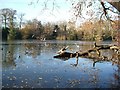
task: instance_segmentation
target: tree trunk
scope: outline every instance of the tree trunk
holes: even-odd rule
[[[7,18],[8,17],[4,16],[5,20],[5,30],[6,30]]]

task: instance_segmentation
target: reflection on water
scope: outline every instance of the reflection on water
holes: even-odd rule
[[[14,88],[61,88],[65,88],[69,87],[73,88],[77,87],[78,88],[96,88],[94,87],[104,88],[119,87],[120,79],[119,81],[120,75],[120,66],[119,64],[108,61],[106,61],[94,62],[94,60],[86,58],[81,58],[80,56],[78,60],[75,59],[77,58],[71,58],[67,60],[57,59],[53,58],[53,56],[57,54],[55,53],[63,47],[63,46],[67,46],[71,47],[67,51],[73,52],[78,51],[78,49],[82,50],[86,50],[91,48],[92,46],[93,48],[93,42],[89,42],[71,41],[46,41],[42,42],[38,41],[17,41],[9,43],[7,42],[2,42],[2,64],[3,62],[2,69],[2,87],[5,88],[9,88],[7,87]],[[105,54],[114,59],[116,59],[111,56],[112,51],[103,51],[103,54]],[[107,44],[112,42],[104,42],[104,44]]]

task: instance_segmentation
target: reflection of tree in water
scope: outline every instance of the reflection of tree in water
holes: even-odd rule
[[[120,84],[119,86],[120,82],[120,64],[118,66],[117,78],[116,78],[118,81],[118,86],[120,89]],[[120,63],[120,61],[118,62]]]
[[[9,44],[8,45],[4,45],[2,46],[3,48],[2,57],[3,55],[2,59],[3,63],[3,67],[7,67],[16,66],[15,61],[14,52],[15,54],[15,45]]]
[[[119,62],[120,58],[120,54],[116,52],[109,50],[108,49],[107,53],[104,51],[102,52],[104,56],[105,55],[107,54],[107,56],[106,60],[97,60],[95,61],[94,59],[93,67],[95,67],[95,64],[100,62],[103,61],[101,62],[107,61],[112,63],[112,65],[117,66],[117,69],[113,69],[115,70],[112,75],[113,77],[113,79],[110,78],[109,81],[110,79],[109,83],[110,81],[109,85],[110,84],[109,86],[112,88],[120,88],[120,84],[119,86],[120,82],[120,60]]]
[[[111,87],[114,88],[115,87],[116,88],[120,88],[120,64],[117,65],[117,70],[115,70],[115,73],[113,75],[115,82],[111,84]]]
[[[32,56],[34,58],[41,54],[41,44],[37,43],[39,44],[33,43],[26,43],[25,45],[24,43],[25,51],[25,55]]]
[[[63,47],[62,43],[61,45],[56,43],[50,43],[44,42],[40,42],[38,43],[28,43],[24,44],[25,50],[25,55],[32,56],[34,58],[35,58],[40,55],[40,54],[44,52],[48,52],[52,50],[53,50],[53,51],[57,49],[55,48]]]
[[[116,69],[114,75],[115,83],[111,84],[111,87],[113,87],[117,88],[115,87],[120,88],[120,50],[119,53],[114,53],[112,56],[112,58],[114,62],[112,62],[113,66],[115,64],[117,64],[117,71]],[[120,45],[120,39],[118,37],[118,43],[117,43],[119,47]]]
[[[114,88],[119,87],[120,87],[119,82],[120,84],[120,60],[119,62],[120,58],[120,54],[117,52],[113,50],[109,50],[111,49],[107,50],[100,50],[101,54],[100,58],[101,57],[100,59],[98,56],[98,59],[96,59],[97,57],[95,59],[91,59],[93,58],[90,59],[94,61],[93,66],[95,69],[96,67],[96,65],[94,64],[102,62],[100,63],[103,63],[105,61],[109,62],[115,66],[117,65],[117,67],[118,67],[116,71],[113,72],[111,77],[113,78],[110,78],[107,82],[103,80],[104,81],[103,84],[105,83],[106,84],[105,87],[107,84],[111,87],[116,87]],[[88,83],[92,84],[90,85],[92,86],[99,87],[99,82],[100,82],[99,78],[100,76],[98,75],[101,75],[97,73],[99,72],[92,72],[92,69],[90,72],[91,74],[90,79]],[[77,63],[79,62],[79,59],[76,59],[76,63],[71,65],[76,66],[81,63]],[[87,47],[91,47],[89,46],[83,46],[85,50]],[[63,59],[62,57],[61,61]],[[108,71],[103,71],[106,72]],[[69,60],[68,58],[67,60]]]
[[[92,43],[90,44],[82,43],[81,46],[80,50],[81,49],[83,51],[85,51],[93,47]]]
[[[99,75],[99,70],[97,69],[92,69],[94,70],[90,70],[88,83],[92,84],[91,85],[91,86],[99,88],[99,84],[100,80]]]
[[[53,52],[57,52],[55,51],[58,50],[62,48],[67,46],[67,43],[64,43],[55,41],[50,43],[45,43],[43,48],[41,49],[45,49],[48,50],[49,49],[53,51]]]
[[[115,87],[120,88],[120,52],[118,53],[114,56],[112,57],[115,57],[117,61],[117,63],[116,61],[118,69],[115,71],[114,75],[115,81],[116,79]],[[120,45],[120,39],[118,37],[118,43],[117,43],[119,47]],[[111,85],[112,87],[114,86],[112,85]],[[120,35],[120,32],[119,33]]]

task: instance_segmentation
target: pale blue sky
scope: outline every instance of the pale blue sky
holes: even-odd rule
[[[52,8],[53,4],[52,2],[53,0],[48,1],[48,5],[47,3],[48,7],[47,9],[43,11],[43,9],[45,4],[43,4],[45,3],[43,2],[48,0],[39,0],[38,4],[37,1],[37,0],[0,0],[0,9],[5,8],[11,8],[15,10],[17,10],[17,14],[24,13],[25,13],[24,19],[25,18],[27,20],[31,19],[36,18],[38,19],[47,22],[45,21],[50,21],[69,20],[71,13],[70,15],[69,11],[71,7],[70,2],[66,2],[66,0],[57,0],[56,4],[54,5],[57,5],[57,8],[54,9],[54,11],[52,11],[53,7]],[[30,6],[31,1],[35,2],[31,5]]]
[[[54,0],[49,0],[48,1],[47,6],[49,7],[45,10],[41,10],[43,9],[45,4],[43,3],[48,0],[38,0],[40,1],[37,4],[37,0],[0,0],[0,9],[5,8],[11,8],[15,10],[17,10],[17,15],[19,15],[21,13],[25,13],[24,20],[31,20],[35,18],[42,21],[43,22],[49,22],[62,21],[64,20],[69,21],[69,18],[70,20],[73,16],[71,15],[73,15],[73,11],[71,9],[72,5],[71,7],[71,3],[70,0],[66,1],[68,0],[56,0],[54,1],[56,1],[55,6],[57,6],[54,10],[53,12],[52,10],[53,6],[53,2]],[[96,1],[97,3],[91,7],[89,8],[85,8],[84,6],[84,10],[85,12],[82,12],[84,17],[86,18],[90,18],[90,16],[85,13],[86,11],[90,12],[87,14],[94,12],[96,13],[95,16],[98,17],[101,15],[96,15],[97,13],[95,12],[99,11],[100,2],[97,2],[97,0]],[[84,19],[79,19],[78,22],[78,24],[82,22],[83,22]],[[30,5],[31,3],[31,1],[34,2],[32,5]],[[88,3],[93,0],[87,0],[89,1]],[[78,1],[76,0],[75,0],[76,2]]]

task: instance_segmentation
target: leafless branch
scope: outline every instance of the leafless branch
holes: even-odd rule
[[[55,0],[53,2],[52,12],[54,10],[55,4]]]
[[[100,17],[100,22],[104,14],[103,12]]]
[[[105,9],[108,10],[119,15],[120,13],[119,12],[115,12],[115,11],[109,8]]]
[[[113,20],[112,21],[108,15],[107,10],[109,10],[109,8],[106,8],[103,1],[102,3],[101,1],[102,8],[103,6],[103,11],[105,15],[105,16],[107,19],[108,20],[115,23]],[[101,15],[101,19],[102,17],[104,15]]]

